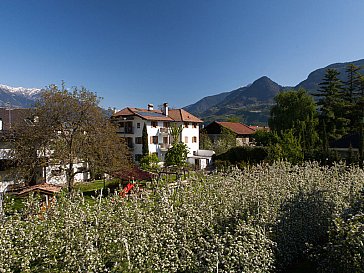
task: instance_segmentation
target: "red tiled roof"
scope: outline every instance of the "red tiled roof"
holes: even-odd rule
[[[239,135],[244,135],[253,134],[256,132],[248,126],[238,122],[215,122],[218,124],[230,130]]]
[[[141,108],[132,108],[128,107],[121,110],[114,114],[113,113],[113,117],[126,116],[136,115],[143,119],[149,120],[162,121],[172,121],[193,122],[200,123],[203,121],[193,115],[182,109],[169,109],[168,113],[168,117],[164,115],[161,110],[149,110]]]
[[[45,193],[52,194],[57,193],[61,191],[62,187],[60,186],[50,184],[46,183],[41,183],[43,184],[39,184],[28,187],[19,192],[18,195],[24,195],[30,192],[34,192],[32,191]]]
[[[171,116],[174,121],[191,122],[202,123],[203,121],[195,116],[188,112],[183,109],[170,109],[169,112],[169,116]]]

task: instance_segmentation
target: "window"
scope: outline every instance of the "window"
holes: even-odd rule
[[[158,136],[151,136],[150,139],[150,143],[153,144],[158,144]]]
[[[185,136],[185,143],[188,143],[188,136]]]
[[[124,128],[124,122],[120,122],[119,124],[120,128]]]
[[[163,137],[163,143],[168,144],[168,137]]]
[[[140,123],[137,123],[137,128],[140,128]]]
[[[189,122],[184,122],[184,127],[187,128],[188,128],[189,124]]]
[[[198,137],[194,136],[192,138],[192,143],[197,143],[197,138]]]
[[[193,128],[197,128],[197,123],[192,123]]]
[[[156,121],[152,121],[151,124],[152,127],[156,128],[158,126],[158,122]]]
[[[170,122],[163,122],[163,127],[168,128],[170,127]]]
[[[135,140],[135,144],[142,144],[142,137],[136,137]]]
[[[59,167],[58,169],[51,170],[52,177],[53,176],[58,176],[62,175],[62,171]]]

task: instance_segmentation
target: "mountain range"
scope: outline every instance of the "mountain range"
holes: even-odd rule
[[[364,74],[364,59],[356,61],[343,63],[337,63],[315,70],[308,75],[307,79],[299,83],[295,86],[282,86],[265,76],[258,79],[251,84],[231,91],[205,97],[193,104],[184,107],[184,109],[204,120],[205,124],[215,120],[224,121],[231,120],[243,122],[249,124],[262,125],[266,125],[269,117],[271,107],[274,103],[274,97],[281,91],[289,89],[297,89],[301,87],[305,89],[311,94],[316,92],[319,87],[319,83],[323,80],[326,70],[330,68],[335,69],[340,73],[339,77],[342,81],[346,80],[345,70],[350,63],[363,68],[359,71]]]
[[[39,98],[40,94],[43,90],[36,88],[11,87],[6,85],[4,85],[0,84],[0,107],[22,108],[26,108],[31,107],[34,105],[36,99]]]
[[[268,120],[271,106],[274,104],[274,98],[280,91],[288,89],[296,89],[303,86],[310,93],[315,93],[323,79],[327,69],[332,68],[340,72],[339,78],[344,81],[346,76],[345,71],[348,64],[353,64],[362,68],[361,73],[364,74],[364,59],[356,61],[343,63],[335,63],[311,72],[305,80],[292,87],[282,86],[265,76],[258,79],[251,84],[228,92],[224,92],[214,95],[205,97],[193,104],[184,107],[184,109],[204,120],[205,124],[214,120],[224,121],[229,120],[238,120],[247,124],[266,125]],[[42,89],[34,88],[12,87],[0,84],[0,107],[25,108],[32,107],[36,101],[40,96]]]

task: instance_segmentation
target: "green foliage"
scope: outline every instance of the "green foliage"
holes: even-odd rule
[[[181,125],[182,126],[177,126],[174,124],[173,124],[170,129],[170,133],[172,137],[172,143],[173,145],[181,141],[181,134],[183,130],[183,126]]]
[[[223,163],[219,161],[228,161],[229,165],[233,164],[232,165],[244,162],[244,163],[255,164],[260,163],[266,159],[268,155],[267,150],[266,148],[262,147],[261,147],[238,146],[230,149],[226,152],[222,154],[218,155],[214,155],[213,159],[218,165]]]
[[[204,129],[202,129],[201,131],[200,129],[199,141],[200,149],[205,150],[213,150],[213,145],[212,141]]]
[[[157,155],[158,154],[148,154],[150,155],[143,156],[139,161],[141,169],[146,170],[156,170],[159,168],[158,163],[159,163],[159,159]]]
[[[258,130],[254,133],[253,137],[255,141],[257,146],[268,146],[277,142],[278,142],[278,139],[277,134],[275,134],[271,132],[263,130]]]
[[[174,143],[172,147],[167,151],[164,164],[167,166],[171,166],[175,165],[179,167],[186,165],[187,156],[189,151],[189,149],[185,143],[180,142],[178,143]]]
[[[217,155],[220,154],[227,152],[230,149],[236,146],[236,134],[224,127],[222,127],[222,130],[220,135],[213,145],[213,149]]]
[[[145,122],[143,126],[142,137],[142,155],[145,156],[149,155],[149,149],[148,140],[148,136],[146,124]]]
[[[293,130],[289,130],[282,133],[281,136],[276,135],[278,142],[269,146],[268,151],[270,161],[282,160],[286,160],[294,164],[302,162],[304,158],[303,151],[299,139],[296,138],[293,133]]]
[[[348,126],[350,121],[346,118],[346,112],[345,93],[343,89],[343,83],[338,79],[339,72],[334,69],[328,69],[323,80],[320,84],[319,94],[315,94],[320,97],[318,104],[321,108],[320,109],[320,126],[325,127],[325,131],[321,131],[321,138],[323,138],[325,142],[329,143],[340,138],[348,132]]]
[[[271,110],[271,117],[269,120],[269,125],[272,131],[278,134],[278,136],[283,136],[286,131],[291,130],[294,137],[299,140],[301,148],[305,154],[312,154],[317,146],[319,140],[317,131],[318,121],[316,105],[312,97],[303,89],[299,89],[298,91],[292,90],[279,93],[275,98],[276,105],[273,106]]]

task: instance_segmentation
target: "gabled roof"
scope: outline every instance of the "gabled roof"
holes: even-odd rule
[[[162,111],[160,110],[149,110],[141,108],[133,108],[127,107],[113,114],[113,117],[128,116],[137,116],[141,118],[146,120],[163,121],[170,121],[193,122],[200,123],[203,121],[188,112],[182,109],[169,109],[168,112],[168,116],[164,115]]]
[[[170,109],[169,111],[169,115],[174,121],[189,122],[202,123],[203,121],[195,116],[188,112],[183,109]]]
[[[30,193],[31,192],[35,192],[47,194],[54,194],[60,192],[62,188],[61,186],[54,185],[46,183],[41,183],[43,184],[39,184],[28,187],[24,189],[18,193],[18,196],[23,196]]]
[[[238,122],[219,122],[215,121],[205,127],[205,129],[209,131],[209,127],[211,127],[212,130],[216,130],[215,128],[218,126],[226,128],[230,130],[238,135],[248,135],[256,133],[254,132],[256,131],[252,129],[248,126]]]

